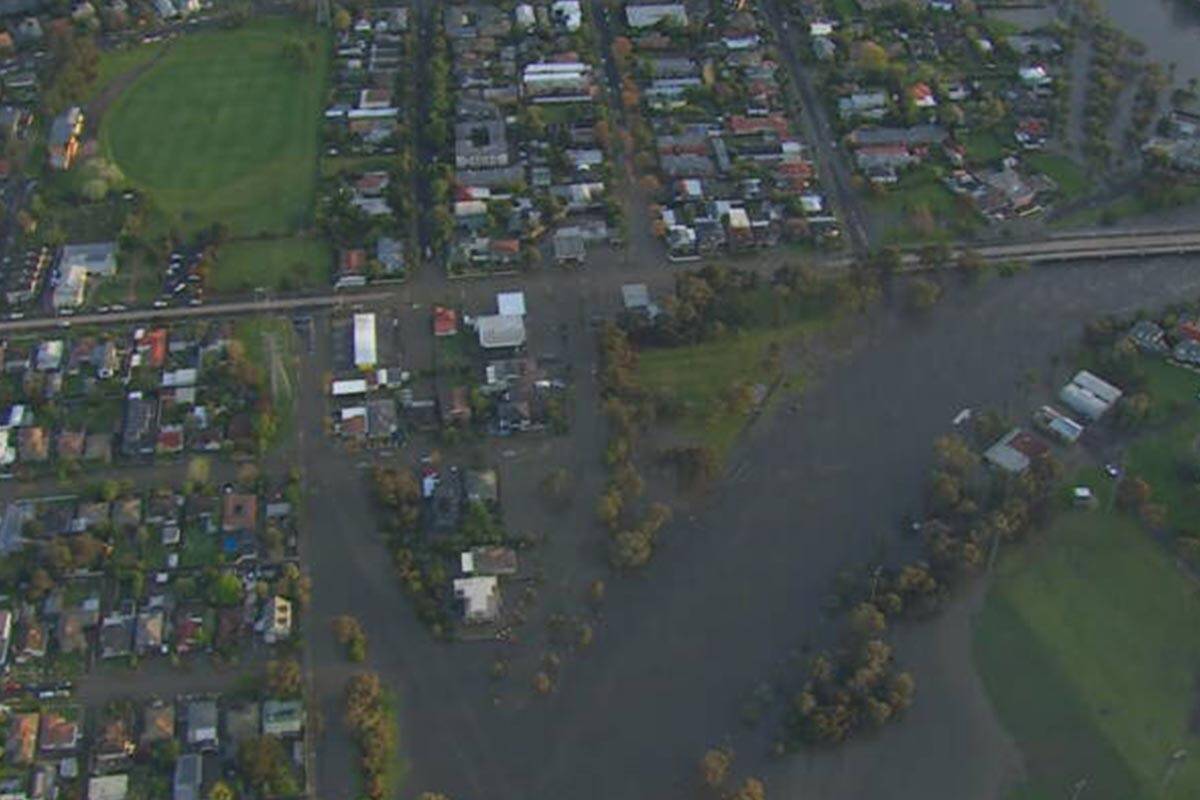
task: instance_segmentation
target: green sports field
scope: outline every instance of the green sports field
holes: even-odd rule
[[[100,135],[102,147],[132,183],[148,193],[164,224],[185,233],[222,221],[235,236],[290,233],[306,225],[311,215],[316,179],[321,100],[328,63],[327,45],[321,32],[287,20],[259,20],[235,30],[198,33],[176,39],[166,56],[136,80],[104,114]]]
[[[1142,531],[1136,521],[1104,510],[1067,512],[1036,542],[1013,548],[1001,558],[997,576],[975,627],[975,659],[996,710],[1022,753],[1028,781],[1013,792],[1012,800],[1070,797],[1078,785],[1081,798],[1132,800],[1139,798],[1194,798],[1200,796],[1200,739],[1195,732],[1200,668],[1200,597],[1163,548]]]

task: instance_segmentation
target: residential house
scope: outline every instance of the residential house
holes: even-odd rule
[[[304,706],[301,700],[268,700],[263,703],[262,710],[262,734],[281,737],[298,736],[302,733],[304,722]]]
[[[26,766],[32,764],[36,755],[40,715],[35,713],[15,713],[10,718],[6,742],[5,754],[10,763],[20,766]]]
[[[498,582],[496,576],[474,576],[454,579],[453,584],[454,595],[463,602],[463,621],[470,624],[495,622],[499,617],[500,598]]]
[[[78,746],[80,738],[80,727],[78,723],[69,719],[57,711],[51,711],[42,715],[40,734],[40,748],[44,753],[53,754],[73,751]]]
[[[218,708],[215,700],[195,700],[186,705],[186,740],[189,745],[200,747],[216,747],[219,741],[218,732]]]
[[[172,800],[203,800],[202,790],[203,782],[203,759],[198,753],[185,753],[176,761],[172,787]]]
[[[84,114],[79,107],[74,106],[67,109],[52,122],[48,137],[48,158],[51,168],[58,170],[66,170],[70,168],[76,156],[84,126]]]

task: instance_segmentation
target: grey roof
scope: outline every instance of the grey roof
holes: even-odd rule
[[[650,305],[650,296],[648,288],[645,284],[624,284],[621,289],[624,307],[629,310],[644,309]]]
[[[64,271],[74,266],[82,266],[92,275],[112,275],[117,269],[117,244],[113,241],[64,245],[61,250],[59,270]]]
[[[193,753],[187,753],[180,756],[176,763],[173,784],[173,800],[200,800],[201,796],[200,792],[203,778],[203,763],[200,755]]]

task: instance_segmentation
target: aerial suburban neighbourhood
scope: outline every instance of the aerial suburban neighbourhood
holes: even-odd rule
[[[0,800],[538,800],[838,798],[1200,798],[1200,260],[1200,8],[1186,0],[682,0],[0,0]]]

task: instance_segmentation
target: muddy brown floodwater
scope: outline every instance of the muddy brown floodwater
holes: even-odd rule
[[[872,557],[883,539],[902,544],[899,520],[917,507],[933,437],[947,430],[959,409],[994,407],[1023,415],[1037,393],[1070,367],[1053,359],[1076,344],[1084,322],[1099,315],[1195,297],[1200,293],[1200,271],[1192,258],[1048,268],[949,291],[946,300],[923,321],[880,310],[854,327],[856,343],[824,369],[796,412],[761,419],[730,458],[737,478],[719,488],[693,520],[681,514],[651,566],[636,578],[610,580],[604,622],[590,651],[567,668],[558,691],[548,698],[493,706],[487,671],[495,646],[434,644],[406,608],[373,528],[360,480],[337,459],[309,452],[314,529],[315,614],[356,612],[371,633],[371,664],[401,696],[403,745],[411,770],[404,796],[435,789],[459,800],[653,800],[689,796],[695,761],[711,745],[730,743],[738,753],[738,772],[761,775],[776,798],[993,798],[1020,776],[1019,758],[995,719],[970,665],[969,601],[932,623],[903,630],[899,652],[919,680],[917,704],[900,724],[845,748],[771,761],[764,733],[745,729],[738,721],[738,704],[752,688],[824,627],[819,605],[837,568]],[[325,798],[342,797],[333,774],[347,753],[331,731],[320,761]],[[571,519],[554,535],[580,538],[579,548],[558,548],[566,560],[587,551]],[[318,689],[330,690],[346,676],[317,674]],[[330,730],[337,727],[335,704],[325,710]],[[582,462],[567,462],[576,470],[599,469]]]

